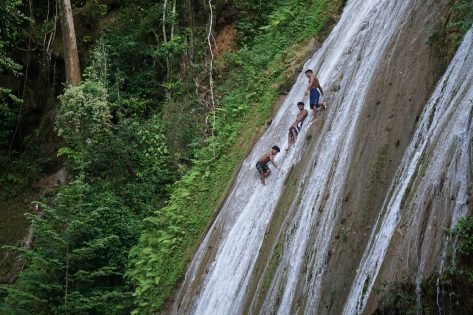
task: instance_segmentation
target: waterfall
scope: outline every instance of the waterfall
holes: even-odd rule
[[[420,227],[426,202],[433,200],[440,207],[434,216],[444,216],[447,223],[442,225],[453,229],[459,218],[468,214],[467,200],[468,196],[468,186],[471,181],[471,142],[473,138],[472,130],[473,90],[473,31],[469,31],[457,53],[424,109],[413,139],[408,147],[391,188],[391,197],[387,198],[376,224],[380,226],[378,231],[372,235],[363,257],[344,310],[344,314],[362,313],[366,301],[365,297],[369,295],[376,279],[395,231],[401,220],[405,220],[409,228],[404,233],[411,243],[410,247],[420,248],[419,254],[412,258],[417,266],[417,284],[421,281],[425,266],[430,263],[429,246],[411,245],[423,231]],[[429,215],[428,220],[439,220]],[[425,234],[433,234],[427,230]],[[423,239],[433,236],[427,235]]]
[[[182,285],[175,299],[172,312],[176,314],[240,314],[248,311],[266,314],[317,313],[323,288],[322,281],[327,265],[332,235],[342,211],[342,202],[345,183],[354,159],[353,154],[356,135],[362,113],[379,64],[389,64],[388,46],[396,46],[409,17],[409,11],[424,4],[414,0],[353,0],[348,2],[339,21],[320,49],[304,64],[304,69],[314,69],[326,93],[330,108],[319,121],[305,124],[294,147],[287,153],[283,151],[275,158],[280,169],[274,169],[265,186],[261,185],[255,166],[257,159],[274,145],[285,146],[287,139],[287,131],[298,111],[295,104],[302,99],[308,104],[304,92],[308,79],[301,72],[267,131],[259,140],[243,163],[234,185],[218,215],[198,249],[189,267]],[[412,144],[408,148],[379,217],[347,300],[344,312],[349,315],[361,312],[375,280],[390,238],[399,220],[399,206],[426,148],[430,148],[429,136],[448,131],[448,122],[458,116],[450,111],[448,96],[438,94],[425,108],[434,107],[434,117],[424,111]],[[273,214],[293,166],[302,160],[308,146],[312,152],[303,162],[303,172],[296,185],[296,195],[288,210],[283,229],[279,234],[283,250],[267,292],[262,292],[261,279],[256,286],[256,293],[264,295],[258,308],[254,296],[248,296],[248,291],[259,255]],[[458,150],[462,149],[461,141],[455,135],[461,126],[451,128],[453,135],[438,138],[434,145],[440,150],[452,138]],[[307,135],[314,129],[319,130],[310,145],[305,145]],[[296,291],[303,290],[304,301],[296,303]],[[430,165],[425,172],[435,171],[435,165]],[[464,196],[458,193],[457,203],[461,203]],[[448,80],[441,87],[447,89]],[[439,157],[439,164],[445,162]]]

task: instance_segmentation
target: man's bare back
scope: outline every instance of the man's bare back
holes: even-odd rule
[[[262,156],[260,158],[258,161],[259,162],[266,164],[272,160],[272,152],[270,151],[266,153]]]

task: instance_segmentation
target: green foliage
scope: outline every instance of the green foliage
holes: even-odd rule
[[[37,139],[33,136],[24,137],[24,143],[25,149],[19,152],[13,148],[9,156],[8,153],[8,147],[9,141],[7,141],[7,146],[4,151],[0,150],[0,202],[7,201],[8,199],[15,198],[24,193],[28,194],[35,193],[36,189],[34,185],[41,177],[42,172],[50,172],[57,169],[55,160],[49,157],[41,156],[39,145]]]
[[[87,179],[106,191],[112,190],[137,204],[129,206],[138,214],[149,213],[149,208],[162,203],[162,199],[168,192],[168,184],[175,180],[175,170],[169,152],[160,117],[155,114],[143,117],[147,100],[138,97],[116,100],[109,94],[106,85],[112,89],[104,64],[110,59],[108,50],[101,41],[96,47],[93,62],[86,72],[88,78],[77,87],[69,87],[60,98],[61,105],[56,124],[57,132],[64,139],[65,147],[60,148],[58,153],[66,158],[73,168],[82,172]],[[111,184],[121,188],[111,187]]]
[[[152,57],[151,58],[152,49],[151,45],[141,39],[138,29],[133,28],[131,33],[129,27],[130,23],[138,24],[137,17],[132,15],[127,17],[128,21],[123,26],[115,28],[105,33],[102,40],[108,56],[107,64],[108,70],[106,74],[109,87],[110,100],[120,102],[124,99],[137,98],[147,101],[146,107],[154,107],[155,104],[148,101],[158,99],[158,78],[156,75]]]
[[[67,146],[59,149],[58,155],[65,156],[72,162],[71,166],[77,169],[85,169],[96,157],[96,149],[99,144],[103,142],[111,131],[111,121],[110,106],[107,100],[107,91],[101,83],[85,80],[78,87],[70,86],[60,98],[61,104],[56,122],[56,129],[59,136],[63,138]]]
[[[0,6],[0,72],[11,72],[18,75],[21,68],[9,55],[8,51],[18,38],[21,31],[20,25],[26,20],[25,15],[21,12],[20,8],[22,5],[22,0],[4,0]]]
[[[110,107],[107,101],[107,93],[105,88],[99,83],[91,81],[85,81],[76,87],[72,86],[68,88],[60,98],[61,102],[61,106],[57,119],[57,129],[58,135],[62,137],[69,146],[79,148],[87,142],[87,145],[96,145],[97,135],[103,135],[108,133],[111,128],[111,121]]]
[[[178,32],[179,22],[176,22],[175,36],[170,41],[170,34],[166,34],[169,41],[165,42],[162,33],[162,23],[163,3],[155,3],[142,1],[128,7],[124,10],[124,14],[120,17],[115,25],[104,33],[102,41],[108,52],[109,57],[107,78],[110,85],[111,99],[119,101],[133,97],[147,100],[147,108],[154,110],[158,108],[159,103],[149,101],[152,100],[163,100],[162,91],[158,86],[171,78],[171,74],[167,73],[170,68],[165,66],[167,62],[177,66],[180,57],[184,52],[187,46],[188,38],[185,32]],[[168,4],[166,22],[168,33],[170,28],[170,24],[174,19],[171,14],[172,6]]]
[[[457,248],[458,252],[463,255],[468,256],[473,256],[473,217],[469,216],[459,220],[459,221],[451,233],[455,236],[458,237],[459,241]]]
[[[122,156],[127,156],[135,168],[137,179],[153,184],[155,192],[160,196],[166,195],[168,191],[168,184],[174,181],[175,171],[173,164],[166,142],[160,117],[156,115],[155,114],[144,123],[134,118],[128,118],[121,120],[117,126],[117,135],[118,141],[116,145],[122,148]]]
[[[456,30],[462,34],[465,34],[473,25],[473,0],[452,0],[452,7],[457,16],[447,27],[451,30]]]
[[[1,287],[6,296],[4,304],[0,308],[4,313],[61,314],[124,314],[128,311],[124,305],[129,304],[131,296],[123,280],[123,271],[127,262],[127,250],[136,240],[137,233],[142,224],[129,208],[123,206],[124,202],[118,197],[108,192],[98,194],[81,177],[59,191],[55,199],[47,204],[39,204],[43,210],[43,215],[29,215],[35,230],[35,246],[29,251],[16,249],[22,253],[20,257],[29,261],[27,267],[21,274],[15,285]]]
[[[185,37],[178,35],[172,39],[164,43],[157,47],[156,50],[150,55],[156,58],[159,58],[163,60],[172,56],[174,56],[182,54],[185,50],[187,46],[187,42]]]
[[[260,1],[260,2],[248,0],[234,0],[233,3],[239,15],[238,20],[237,28],[239,32],[240,41],[243,43],[247,43],[251,41],[258,32],[258,26],[266,24],[268,16],[275,8],[284,3],[283,1]]]
[[[379,292],[382,296],[380,303],[380,307],[381,311],[378,313],[385,315],[394,315],[399,314],[414,315],[419,313],[419,307],[416,301],[416,294],[414,285],[410,284],[407,282],[394,282],[390,283],[383,283],[381,290]]]
[[[12,94],[10,90],[5,88],[0,87],[0,143],[5,150],[8,146],[8,140],[9,140],[15,125],[17,116],[18,109],[22,102],[19,98]]]
[[[63,145],[58,152],[72,169],[73,182],[59,191],[41,205],[44,210],[43,216],[31,216],[35,229],[35,242],[31,251],[23,252],[22,257],[30,261],[14,285],[2,287],[5,302],[0,309],[0,313],[69,314],[128,314],[133,301],[129,284],[123,277],[128,261],[128,251],[136,242],[142,229],[143,219],[155,209],[161,207],[168,193],[168,185],[175,180],[176,172],[172,165],[160,115],[145,112],[144,105],[150,102],[137,93],[128,98],[110,96],[109,90],[116,87],[111,83],[107,65],[112,50],[100,41],[92,55],[92,61],[86,72],[86,79],[79,86],[67,88],[61,98],[55,126]],[[21,186],[23,178],[10,175],[8,184],[14,181]],[[22,249],[12,249],[21,253]],[[23,172],[27,168],[21,165]]]
[[[452,235],[457,238],[457,244],[456,248],[458,257],[456,260],[452,260],[456,263],[452,266],[452,270],[468,280],[470,286],[473,286],[473,263],[472,265],[473,257],[473,216],[468,216],[460,219],[455,227],[451,232]]]
[[[190,21],[189,8],[180,2],[174,17],[168,4],[166,17],[167,43],[163,41],[162,24],[163,3],[145,1],[121,2],[121,13],[111,17],[114,25],[106,30],[88,57],[89,66],[84,74],[85,80],[78,87],[67,87],[62,97],[55,127],[62,140],[59,153],[71,168],[74,181],[43,202],[43,217],[31,216],[37,230],[35,243],[31,251],[21,253],[30,263],[14,285],[2,287],[5,300],[0,312],[47,314],[114,314],[129,313],[132,299],[136,302],[135,313],[152,313],[162,305],[184,272],[189,253],[188,248],[194,246],[211,218],[215,206],[254,139],[254,130],[270,117],[278,86],[285,80],[284,71],[292,61],[289,57],[294,44],[302,43],[322,29],[328,20],[326,10],[328,1],[316,0],[308,4],[299,0],[263,2],[237,0],[239,40],[244,48],[225,57],[224,77],[215,72],[216,111],[207,104],[208,48],[205,40],[207,16],[195,14],[194,26]],[[4,94],[9,107],[1,112],[10,126],[15,112],[15,99]],[[16,182],[18,187],[27,185],[25,179],[14,174],[0,184]],[[32,38],[41,40],[52,24],[45,23]],[[75,6],[99,5],[100,17],[105,13],[105,8],[96,2],[75,1]],[[206,3],[192,2],[193,12],[207,11]],[[175,185],[170,186],[183,172],[187,172]],[[170,39],[170,28],[174,22],[174,38]],[[129,252],[143,230],[139,244]],[[34,11],[46,14],[45,6]],[[122,277],[128,265],[127,278]],[[31,169],[31,174],[38,175],[38,171]]]
[[[320,0],[306,6],[300,1],[293,0],[285,2],[275,9],[268,24],[254,39],[252,45],[241,48],[238,52],[227,56],[227,69],[225,78],[217,78],[216,91],[218,107],[215,113],[215,132],[205,140],[205,145],[195,151],[192,170],[175,184],[170,199],[165,207],[156,211],[153,216],[147,219],[147,228],[142,234],[138,245],[130,251],[130,267],[127,274],[135,285],[136,314],[156,312],[164,303],[177,282],[183,276],[188,258],[185,252],[188,247],[195,246],[209,221],[219,198],[224,192],[238,165],[253,141],[255,127],[260,126],[270,117],[273,104],[277,96],[277,87],[285,80],[284,71],[291,61],[281,57],[297,47],[292,46],[313,36],[325,26],[328,20],[327,11],[329,2]]]
[[[24,14],[19,10],[22,4],[22,0],[3,0],[0,6],[0,74],[11,74],[19,77],[22,67],[11,58],[11,49],[15,42],[20,36],[21,30],[20,26],[26,19]],[[17,96],[13,94],[9,88],[0,86],[0,149],[4,149],[8,146],[11,135],[15,125],[18,108],[22,101]]]
[[[30,188],[32,183],[36,180],[42,164],[34,164],[31,159],[27,157],[29,150],[27,153],[14,160],[9,160],[8,157],[0,156],[0,170],[3,176],[0,176],[0,201],[4,201],[8,199],[16,196]]]
[[[283,246],[284,244],[282,240],[280,239],[277,243],[274,249],[274,251],[271,257],[271,259],[264,277],[262,285],[262,292],[266,293],[273,280],[283,252]]]

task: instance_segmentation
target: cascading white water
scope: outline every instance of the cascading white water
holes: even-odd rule
[[[327,250],[327,245],[322,236],[333,228],[328,222],[340,198],[341,183],[347,172],[346,166],[351,154],[351,140],[355,131],[357,117],[363,105],[363,100],[372,76],[383,50],[399,28],[406,11],[412,1],[369,1],[349,1],[339,22],[320,50],[307,63],[305,68],[314,68],[324,88],[339,86],[338,92],[330,96],[331,102],[324,127],[315,149],[317,153],[313,158],[316,165],[307,178],[307,183],[311,189],[304,192],[297,219],[309,224],[297,224],[297,231],[292,241],[291,254],[284,257],[286,265],[291,265],[281,309],[281,313],[287,313],[308,235],[307,230],[315,218],[313,208],[320,206],[321,198],[327,189],[331,192],[323,213],[324,229],[320,230],[316,243],[318,250],[315,266],[323,264]],[[200,314],[223,314],[238,313],[270,217],[280,195],[287,172],[300,154],[300,140],[289,154],[282,153],[275,159],[281,166],[269,179],[266,187],[261,187],[254,165],[258,157],[274,144],[282,145],[286,143],[287,130],[297,111],[295,104],[303,98],[307,80],[301,73],[268,130],[255,146],[243,165],[234,187],[212,227],[199,248],[186,276],[186,281],[193,281],[214,232],[221,233],[217,252],[216,256],[206,269],[207,274],[188,312]],[[304,138],[307,127],[299,134],[299,140]],[[318,285],[314,284],[311,291],[314,295]]]
[[[288,211],[294,215],[288,219],[288,232],[284,234],[284,251],[260,310],[264,314],[270,313],[289,314],[293,311],[296,288],[301,282],[305,283],[305,302],[299,312],[311,314],[316,312],[320,298],[321,280],[325,270],[331,234],[335,226],[335,218],[340,215],[343,189],[353,158],[353,145],[360,114],[366,104],[366,97],[376,70],[389,45],[396,42],[411,9],[417,0],[351,0],[347,5],[340,20],[323,45],[306,64],[304,69],[311,68],[315,70],[330,102],[329,110],[325,115],[322,127],[313,149],[314,153],[306,164],[297,193],[298,203],[293,203]],[[279,168],[267,179],[267,186],[261,186],[255,167],[256,160],[273,145],[285,146],[287,139],[287,131],[297,112],[296,103],[304,98],[304,91],[307,84],[307,78],[301,73],[266,133],[260,139],[244,162],[232,189],[219,214],[200,246],[187,272],[185,281],[173,307],[173,313],[208,314],[242,314],[251,276],[263,242],[265,232],[282,191],[290,169],[302,156],[303,143],[309,126],[307,122],[299,135],[298,142],[288,153],[282,152],[276,158]],[[358,295],[352,293],[346,307],[354,302],[354,308],[346,309],[346,313],[356,313],[362,303]],[[358,275],[356,284],[361,283],[361,294],[366,280]],[[395,217],[388,224],[395,225]],[[301,272],[303,267],[310,271]]]
[[[285,245],[285,253],[275,276],[275,280],[262,308],[262,313],[275,312],[290,315],[297,284],[302,281],[307,281],[305,308],[301,311],[306,314],[315,313],[319,302],[322,276],[325,270],[331,235],[335,226],[336,216],[340,214],[343,186],[351,164],[353,144],[359,115],[365,103],[365,98],[378,63],[387,46],[402,26],[406,13],[413,1],[352,1],[347,7],[340,21],[326,42],[328,51],[324,51],[324,46],[308,64],[316,68],[320,67],[320,73],[329,73],[327,80],[330,85],[338,83],[341,87],[333,102],[334,111],[329,112],[331,121],[327,122],[315,148],[313,160],[308,163],[303,184],[310,188],[301,192],[302,198],[292,222],[291,232]],[[278,292],[283,287],[282,301],[277,306]],[[337,58],[324,58],[322,64],[316,57],[325,55]],[[305,264],[305,257],[307,252],[315,252]],[[315,238],[309,243],[310,234],[315,232]],[[301,267],[310,269],[301,275]],[[326,65],[333,66],[337,67],[327,69]],[[307,275],[313,279],[302,279]],[[345,52],[337,56],[335,52]],[[314,231],[315,226],[319,227]]]
[[[377,222],[378,227],[372,235],[363,257],[344,310],[344,314],[355,314],[362,313],[384,259],[394,233],[402,217],[409,217],[409,226],[413,229],[417,229],[419,222],[418,216],[422,215],[421,211],[429,197],[431,190],[436,190],[437,196],[442,189],[448,193],[434,201],[440,204],[444,213],[448,211],[450,229],[454,227],[459,218],[467,214],[468,185],[471,181],[470,175],[471,169],[471,147],[473,124],[472,118],[473,102],[473,31],[470,31],[465,37],[461,46],[425,108],[419,122],[415,135],[406,151],[391,188],[390,197],[386,200]],[[419,283],[423,278],[424,267],[432,257],[427,254],[428,248],[411,245],[415,247],[421,247],[416,263],[418,269],[416,282]],[[402,206],[403,200],[412,197],[410,204]],[[417,179],[413,190],[406,189]],[[451,207],[446,204],[450,202],[453,196],[455,201]],[[417,170],[424,168],[421,175]],[[423,232],[418,230],[416,234]],[[438,187],[441,182],[442,188]]]

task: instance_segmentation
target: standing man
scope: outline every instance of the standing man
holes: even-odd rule
[[[264,186],[265,184],[265,180],[271,173],[271,171],[268,166],[267,163],[271,161],[271,162],[277,170],[277,166],[274,160],[274,156],[278,154],[280,152],[280,148],[277,146],[273,146],[271,150],[260,157],[256,164],[256,168],[260,174],[260,178]]]
[[[293,123],[289,129],[288,134],[288,146],[285,151],[287,151],[292,147],[297,139],[298,134],[302,127],[303,122],[306,118],[308,116],[308,112],[304,107],[304,103],[302,102],[298,102],[297,104],[299,111],[296,118],[295,122]]]
[[[307,95],[310,91],[310,100],[309,105],[313,112],[313,115],[314,119],[317,119],[317,110],[320,106],[324,106],[324,110],[327,110],[327,104],[328,103],[324,102],[320,105],[319,102],[320,94],[324,95],[322,87],[320,85],[318,78],[314,75],[312,70],[308,68],[308,70],[304,71],[309,81],[309,83],[305,93]]]

